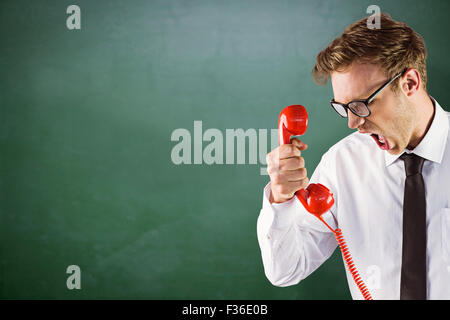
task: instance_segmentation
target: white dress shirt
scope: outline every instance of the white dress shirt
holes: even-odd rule
[[[370,135],[355,132],[338,142],[325,153],[310,179],[310,183],[322,183],[334,193],[335,203],[331,209],[323,215],[325,221],[334,229],[340,227],[358,271],[374,299],[399,299],[402,258],[402,229],[405,174],[404,162],[396,155],[392,155],[380,149]],[[334,234],[318,219],[306,211],[296,197],[281,204],[270,204],[270,182],[264,189],[263,204],[257,223],[257,232],[266,276],[273,285],[282,287],[296,284],[309,275],[331,256],[337,246]],[[425,181],[427,240],[427,299],[450,299],[450,146],[449,125],[450,113],[445,112],[433,98],[435,113],[431,126],[422,141],[412,152],[426,159],[421,172]],[[363,299],[361,294],[345,265],[348,283],[353,299]]]

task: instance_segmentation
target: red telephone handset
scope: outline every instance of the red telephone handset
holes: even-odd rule
[[[280,114],[278,123],[279,135],[279,144],[282,145],[291,143],[291,138],[302,135],[306,132],[308,120],[306,109],[300,105],[291,105],[284,108]],[[307,211],[315,215],[319,218],[333,206],[334,202],[333,195],[330,190],[321,184],[310,184],[306,189],[302,189],[297,192],[296,195]]]
[[[306,189],[298,190],[295,195],[299,200],[308,212],[314,215],[326,225],[334,234],[342,252],[344,260],[355,282],[362,294],[365,300],[373,300],[357,270],[351,257],[350,253],[343,237],[342,232],[339,228],[335,230],[328,225],[321,215],[330,210],[334,203],[334,198],[332,192],[327,188],[321,184],[310,183]],[[279,145],[291,143],[291,139],[302,135],[306,132],[308,122],[308,118],[306,110],[302,105],[291,105],[284,108],[280,114],[278,123],[279,137]]]

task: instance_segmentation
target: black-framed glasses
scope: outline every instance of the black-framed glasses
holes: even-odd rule
[[[329,102],[333,108],[341,117],[346,118],[348,117],[348,108],[354,115],[361,117],[366,117],[370,116],[371,112],[369,106],[373,99],[385,88],[395,80],[406,72],[407,68],[405,70],[395,76],[384,84],[366,99],[356,100],[352,101],[347,104],[344,104],[337,102],[333,99]]]

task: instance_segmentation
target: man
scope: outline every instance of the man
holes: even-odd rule
[[[450,299],[450,157],[449,114],[426,92],[426,51],[423,39],[404,23],[394,21],[387,13],[380,16],[381,29],[369,29],[365,19],[355,22],[318,55],[313,75],[316,82],[324,85],[330,75],[334,96],[331,105],[340,116],[347,118],[349,128],[358,130],[332,146],[323,156],[311,178],[311,182],[323,184],[333,192],[336,204],[322,217],[332,227],[341,229],[356,266],[374,299]],[[306,211],[294,196],[295,192],[309,184],[302,152],[308,146],[296,138],[291,143],[281,146],[268,154],[267,159],[270,182],[264,190],[263,206],[258,219],[257,231],[266,277],[276,286],[294,285],[309,275],[331,256],[337,245],[334,234],[318,219]],[[352,297],[357,300],[363,298],[346,266],[347,277]]]

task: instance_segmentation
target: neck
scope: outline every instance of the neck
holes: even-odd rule
[[[433,102],[427,93],[424,93],[423,97],[414,102],[416,113],[416,121],[417,125],[413,133],[407,148],[411,150],[415,148],[422,140],[425,136],[429,129],[434,118],[435,108]]]

